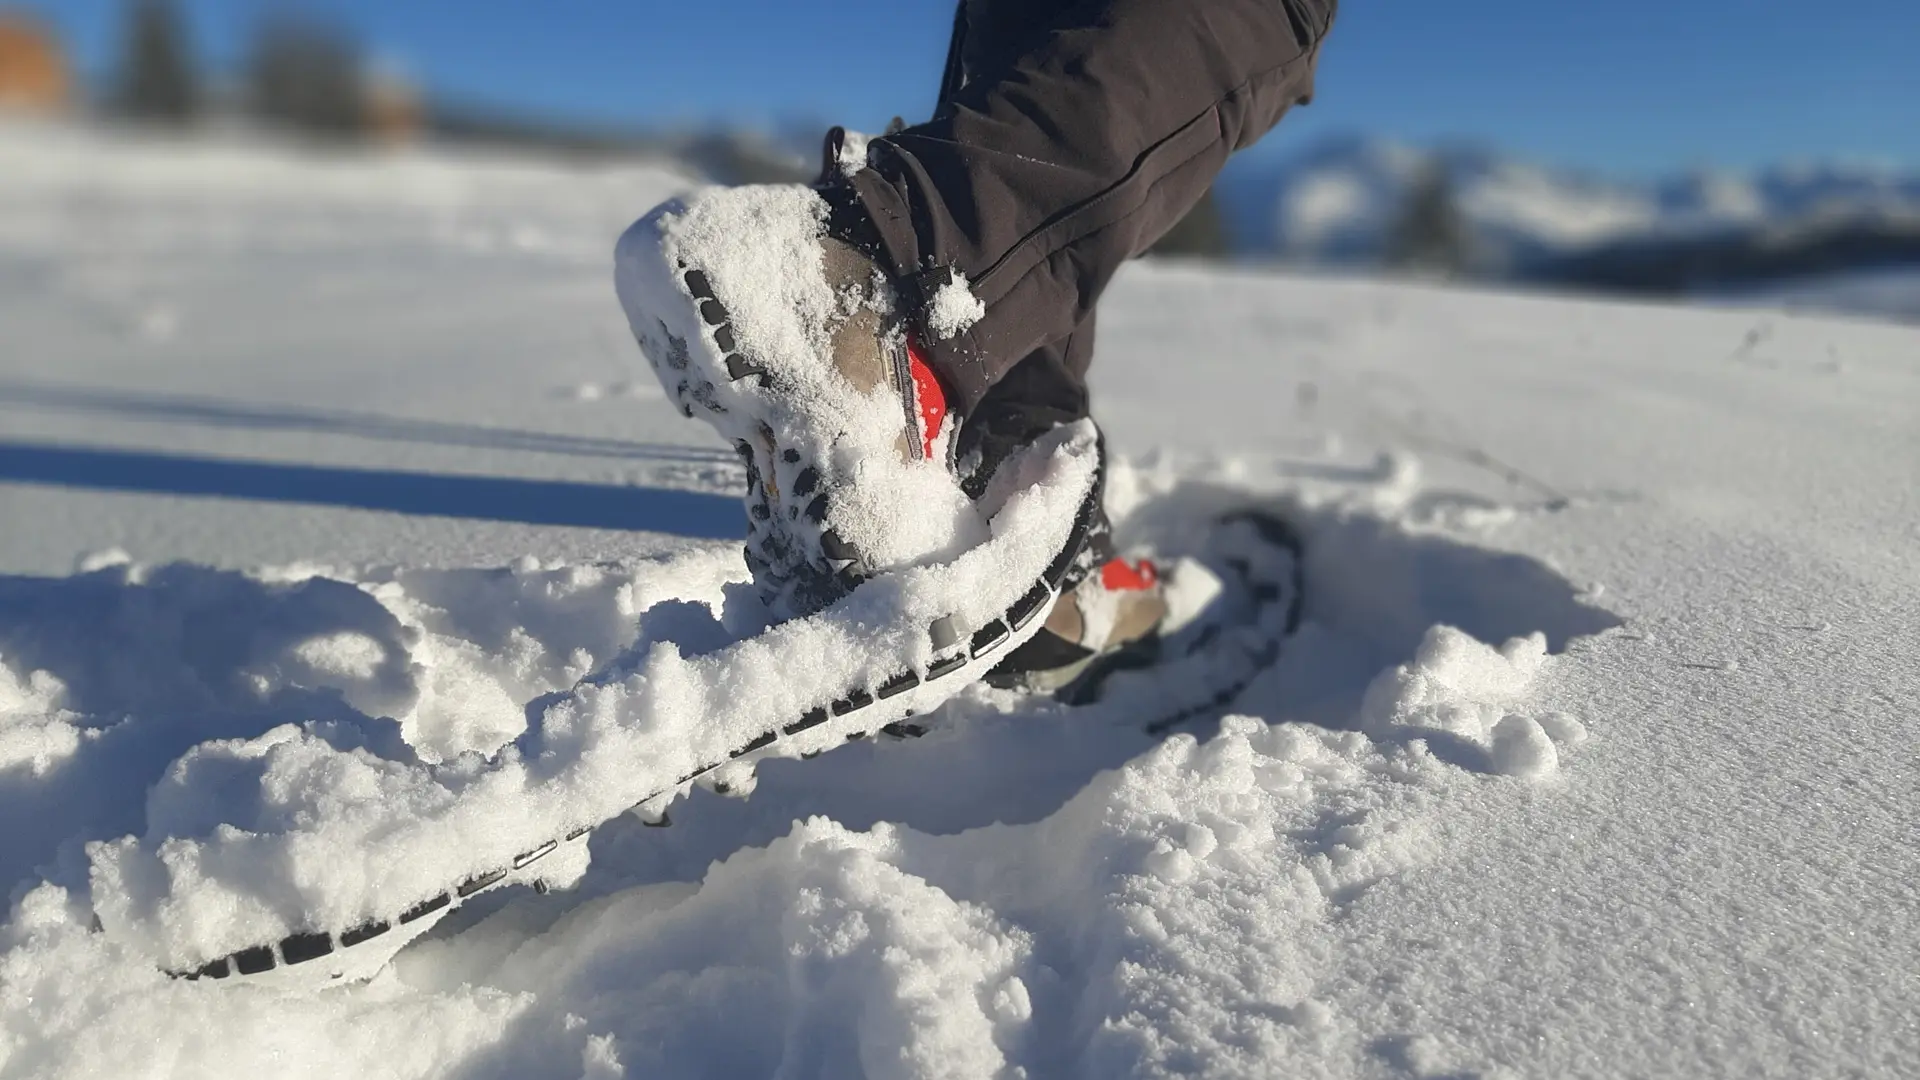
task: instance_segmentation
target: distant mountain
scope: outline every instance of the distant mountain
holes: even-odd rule
[[[1528,163],[1473,146],[1425,150],[1383,140],[1351,137],[1325,141],[1287,159],[1236,161],[1215,189],[1237,253],[1250,257],[1364,266],[1384,262],[1415,187],[1440,176],[1468,239],[1467,270],[1474,276],[1660,292],[1817,272],[1920,261],[1920,176],[1852,165],[1789,165],[1749,175],[1709,170],[1640,184]]]

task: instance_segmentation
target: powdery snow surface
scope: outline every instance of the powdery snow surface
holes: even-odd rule
[[[1106,704],[1069,710],[976,686],[929,718],[930,734],[764,765],[751,801],[694,792],[663,831],[624,816],[598,830],[572,888],[483,895],[369,983],[308,995],[163,977],[128,935],[93,932],[94,913],[129,909],[153,882],[94,892],[129,837],[204,836],[240,853],[248,836],[219,830],[262,798],[365,798],[365,789],[261,788],[260,759],[296,745],[379,774],[503,745],[578,686],[607,687],[664,646],[694,658],[728,640],[714,608],[743,579],[733,454],[654,392],[607,283],[612,238],[682,181],[642,169],[590,172],[424,155],[326,163],[240,146],[152,147],[57,130],[0,129],[0,154],[35,171],[0,170],[0,573],[0,873],[12,902],[0,931],[0,1076],[1703,1076],[1905,1076],[1920,1057],[1915,642],[1920,636],[1920,335],[1905,327],[1134,266],[1105,304],[1095,400],[1118,455],[1109,493],[1127,539],[1170,550],[1218,508],[1258,496],[1284,508],[1308,541],[1306,621],[1281,660],[1217,721],[1159,742],[1140,733],[1156,688],[1126,681]],[[543,220],[557,248],[449,244],[444,221],[485,229]]]

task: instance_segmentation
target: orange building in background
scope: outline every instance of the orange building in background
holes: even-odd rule
[[[397,145],[411,142],[419,136],[424,124],[424,109],[418,92],[410,82],[397,75],[377,73],[367,78],[363,94],[364,117],[369,135],[377,141]]]
[[[56,38],[37,22],[24,14],[0,11],[0,110],[50,112],[65,108],[70,90],[68,66]]]

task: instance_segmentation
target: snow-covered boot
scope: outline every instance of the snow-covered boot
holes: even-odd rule
[[[733,442],[747,466],[748,566],[776,618],[804,615],[821,609],[876,573],[948,559],[986,538],[985,516],[977,510],[1001,464],[1053,428],[1052,422],[1033,422],[1019,410],[988,417],[965,432],[916,344],[917,326],[879,265],[846,232],[818,188],[789,185],[711,189],[659,206],[631,227],[618,246],[616,282],[633,331],[667,391],[687,415],[702,418]],[[1075,585],[1053,606],[1039,635],[1016,650],[997,673],[998,680],[1050,692],[1069,685],[1112,653],[1138,654],[1149,645],[1166,610],[1153,564],[1113,559],[1096,524],[1098,540],[1076,558]]]
[[[813,188],[797,184],[709,189],[655,208],[626,232],[616,250],[616,284],[633,331],[667,391],[687,415],[703,418],[733,443],[747,465],[748,564],[775,617],[804,615],[823,607],[876,573],[947,559],[985,539],[986,525],[952,467],[952,428],[941,383],[918,355],[914,328],[883,271],[858,247],[830,233],[828,202]]]

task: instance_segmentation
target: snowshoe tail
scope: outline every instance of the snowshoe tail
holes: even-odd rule
[[[1243,507],[1219,515],[1207,531],[1205,544],[1191,555],[1220,578],[1222,589],[1209,609],[1171,633],[1146,638],[1098,658],[1052,695],[1064,704],[1079,707],[1119,698],[1153,716],[1145,730],[1158,736],[1231,706],[1262,673],[1276,664],[1287,641],[1300,626],[1305,602],[1304,546],[1297,532],[1282,514],[1260,507]]]
[[[1164,734],[1200,718],[1231,706],[1260,676],[1277,662],[1287,640],[1297,632],[1303,617],[1305,601],[1305,547],[1297,531],[1283,517],[1263,509],[1247,508],[1222,516],[1211,535],[1208,554],[1232,578],[1227,594],[1235,597],[1239,610],[1227,618],[1210,619],[1161,646],[1162,657],[1148,664],[1161,684],[1204,687],[1201,695],[1184,703],[1164,703],[1157,718],[1146,726],[1149,733]],[[1182,667],[1205,668],[1193,678],[1167,677]],[[1119,671],[1109,671],[1089,694],[1100,693]]]

